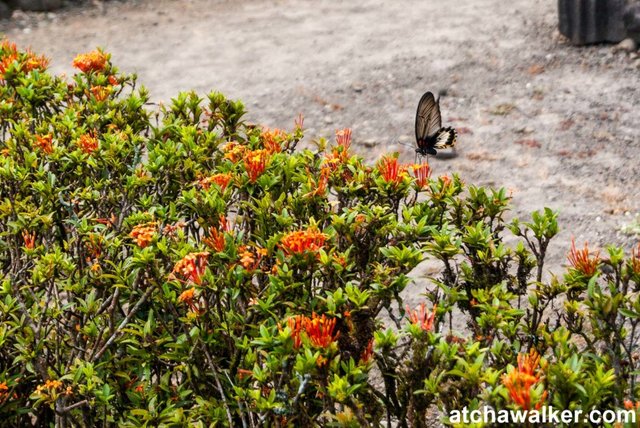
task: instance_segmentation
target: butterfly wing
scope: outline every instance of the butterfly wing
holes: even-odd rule
[[[439,129],[434,137],[435,142],[433,147],[436,149],[442,149],[452,147],[456,145],[457,139],[457,134],[455,130],[451,127],[448,127]]]
[[[416,114],[416,121],[415,126],[416,140],[418,148],[418,152],[424,154],[435,154],[433,147],[430,143],[433,139],[432,137],[441,129],[441,118],[439,105],[432,92],[426,92],[421,98],[419,102]]]

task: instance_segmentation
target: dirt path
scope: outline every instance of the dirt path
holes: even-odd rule
[[[331,136],[336,128],[353,127],[356,149],[373,161],[385,150],[400,150],[405,161],[413,161],[413,150],[396,142],[413,144],[413,116],[419,96],[427,90],[448,92],[441,102],[444,122],[457,127],[460,132],[458,157],[432,161],[437,174],[458,171],[469,184],[504,186],[513,190],[516,216],[547,206],[560,210],[561,236],[550,250],[556,267],[563,262],[571,235],[599,246],[609,241],[629,246],[637,240],[616,231],[640,209],[640,72],[632,59],[608,46],[573,48],[557,35],[555,1],[515,0],[507,5],[501,0],[409,1],[268,0],[190,1],[151,0],[100,3],[96,6],[64,11],[55,15],[22,15],[2,28],[12,40],[51,56],[53,71],[70,73],[73,55],[101,46],[113,54],[113,60],[122,70],[136,71],[157,102],[191,88],[202,94],[214,89],[244,101],[250,110],[249,120],[267,125],[290,128],[298,112],[304,113],[308,137]]]

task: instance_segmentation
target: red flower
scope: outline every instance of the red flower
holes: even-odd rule
[[[250,151],[245,154],[244,161],[245,167],[251,183],[255,182],[260,175],[265,171],[269,158],[269,154],[267,150],[263,149],[259,150]]]
[[[77,55],[73,60],[72,65],[80,70],[84,73],[96,72],[104,70],[107,62],[108,58],[106,54],[100,50],[95,50],[89,53],[81,54]]]
[[[414,172],[415,180],[416,178],[416,183],[419,188],[423,188],[427,184],[431,174],[431,169],[428,163],[425,162],[419,165],[413,165],[410,169]]]
[[[25,248],[32,250],[35,246],[35,233],[30,233],[25,230],[25,231],[22,232],[22,235],[24,243]]]
[[[428,332],[433,329],[435,317],[437,309],[437,305],[434,305],[433,309],[430,314],[426,308],[425,302],[418,307],[418,310],[411,311],[407,304],[406,309],[410,320],[412,324],[417,325],[424,331]]]
[[[207,266],[207,258],[209,254],[207,251],[203,252],[192,253],[188,254],[179,261],[175,265],[170,278],[176,278],[176,273],[182,276],[184,281],[194,283],[200,285],[202,281],[202,276]]]
[[[314,228],[307,228],[309,229],[291,232],[285,235],[281,240],[280,244],[285,253],[289,254],[302,254],[308,251],[315,252],[322,248],[328,236],[325,234],[318,231]]]
[[[509,392],[509,396],[514,403],[523,410],[540,409],[546,399],[547,391],[542,394],[537,403],[532,403],[531,391],[541,380],[540,370],[539,366],[540,358],[535,349],[531,349],[530,354],[519,354],[517,358],[518,363],[518,367],[513,369],[512,371],[502,376],[502,382]]]
[[[272,154],[275,153],[280,153],[282,150],[281,142],[286,138],[286,134],[283,130],[277,129],[278,128],[271,130],[265,127],[262,131],[260,136],[262,140],[264,146],[268,153]]]
[[[630,266],[632,270],[636,275],[640,275],[640,242],[635,249],[633,247],[630,262]]]
[[[383,179],[387,182],[398,184],[402,181],[406,174],[406,167],[399,164],[397,157],[391,157],[387,156],[382,159],[378,165],[378,169]]]
[[[583,250],[577,250],[575,244],[575,240],[572,239],[571,249],[568,255],[568,260],[571,266],[577,271],[585,276],[592,277],[596,272],[600,261],[599,256],[599,251],[592,255],[589,250],[587,241],[585,242]]]
[[[91,86],[90,91],[93,95],[97,101],[103,101],[108,98],[109,95],[111,91],[109,87],[102,86],[98,85],[99,86]]]
[[[360,362],[364,364],[366,364],[370,362],[374,354],[373,351],[374,343],[374,339],[371,339],[368,344],[364,351],[362,353],[360,358]]]

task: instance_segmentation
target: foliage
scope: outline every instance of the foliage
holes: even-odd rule
[[[335,145],[320,138],[315,149],[295,150],[304,135],[301,117],[291,132],[261,128],[243,122],[244,105],[214,92],[203,98],[185,92],[154,112],[145,108],[150,96],[133,76],[119,73],[106,53],[96,50],[73,61],[80,72],[69,81],[46,72],[46,60],[5,41],[1,46],[0,129],[0,413],[6,425],[239,426],[359,426],[368,425],[429,426],[428,416],[457,409],[482,407],[533,409],[546,404],[568,409],[619,408],[637,401],[640,247],[629,256],[618,248],[607,248],[606,257],[572,244],[566,275],[543,280],[546,247],[558,231],[556,213],[549,209],[533,213],[530,222],[504,221],[510,198],[505,191],[465,185],[457,175],[432,178],[428,164],[406,166],[390,155],[371,167],[350,152],[351,131],[338,131]],[[401,296],[416,265],[428,259],[441,264],[440,274],[426,282],[423,305],[407,309]],[[467,321],[467,332],[453,330],[453,318]]]

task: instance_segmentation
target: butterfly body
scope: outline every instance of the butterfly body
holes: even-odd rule
[[[415,129],[417,146],[416,153],[421,156],[434,155],[438,154],[436,149],[442,149],[452,147],[456,144],[456,131],[451,127],[442,127],[439,103],[431,92],[426,92],[421,98],[417,108]]]

